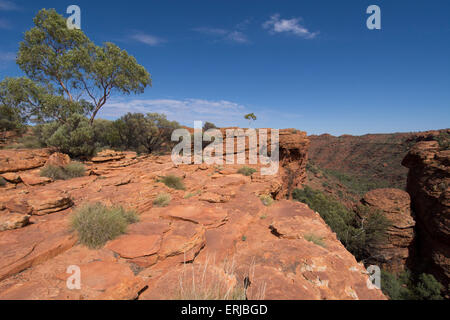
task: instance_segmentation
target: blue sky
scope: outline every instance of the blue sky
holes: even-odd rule
[[[0,78],[22,75],[14,61],[18,46],[24,32],[33,26],[32,19],[40,8],[54,8],[64,16],[68,5],[76,4],[81,8],[82,30],[97,44],[112,41],[133,55],[152,75],[154,85],[139,96],[115,96],[102,110],[101,117],[113,119],[127,112],[164,112],[171,119],[193,127],[193,120],[211,121],[221,126],[248,126],[242,115],[253,111],[258,117],[256,127],[297,128],[312,134],[330,133],[334,135],[418,131],[450,127],[450,0],[413,1],[352,0],[258,1],[243,0],[173,1],[106,1],[64,0],[42,1],[0,0]],[[366,8],[373,4],[381,7],[382,30],[368,30]]]

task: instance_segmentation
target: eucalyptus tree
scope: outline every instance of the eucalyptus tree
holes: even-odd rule
[[[35,26],[26,32],[20,46],[16,62],[29,78],[40,86],[49,90],[46,96],[46,102],[55,109],[62,109],[55,114],[75,111],[79,113],[89,115],[91,126],[99,111],[114,93],[123,94],[142,93],[147,86],[151,84],[151,77],[144,67],[138,64],[135,58],[112,43],[106,43],[101,46],[95,45],[80,29],[67,29],[66,19],[53,9],[41,9],[33,20]]]

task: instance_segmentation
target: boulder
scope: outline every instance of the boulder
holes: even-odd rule
[[[69,164],[71,161],[70,157],[66,154],[55,152],[49,157],[44,166],[52,166],[63,167]]]
[[[39,216],[48,214],[64,210],[71,207],[74,204],[69,194],[63,191],[58,190],[54,189],[44,189],[37,193],[29,195],[26,199],[28,203],[33,209],[33,214]]]
[[[37,168],[43,166],[47,160],[51,152],[47,149],[27,150],[11,150],[0,150],[0,173],[17,172]]]

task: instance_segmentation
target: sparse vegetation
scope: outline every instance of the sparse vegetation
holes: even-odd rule
[[[170,203],[172,199],[172,198],[170,194],[162,193],[157,196],[153,202],[153,204],[157,207],[167,207]]]
[[[293,193],[293,198],[298,201],[305,203],[312,209],[318,213],[336,234],[338,238],[342,243],[360,262],[370,257],[370,247],[384,241],[387,227],[390,223],[383,215],[368,208],[364,207],[359,208],[364,215],[364,219],[360,219],[356,213],[350,210],[333,198],[324,194],[320,191],[312,189],[306,186],[303,190],[297,189]]]
[[[314,234],[310,233],[311,234],[306,234],[304,235],[304,239],[317,245],[325,248],[326,246],[325,242],[323,237],[320,237]]]
[[[125,232],[128,224],[133,223],[138,221],[138,216],[134,211],[126,210],[122,207],[108,207],[100,203],[93,203],[84,205],[76,210],[71,222],[72,227],[78,234],[80,243],[90,248],[94,249],[102,247],[106,242],[115,238]]]
[[[81,177],[85,175],[85,170],[86,170],[84,165],[78,162],[72,162],[64,167],[53,166],[51,165],[45,167],[40,170],[40,175],[44,177],[48,177],[54,180],[67,180],[78,177]]]
[[[415,274],[408,271],[403,272],[397,275],[382,270],[381,275],[381,290],[392,300],[443,300],[441,293],[442,286],[432,275],[423,273],[419,274]]]
[[[225,260],[222,267],[218,267],[210,263],[208,256],[204,265],[184,264],[184,269],[179,279],[179,287],[176,299],[183,300],[247,300],[246,284],[239,284],[232,285],[231,279],[236,278],[234,261]],[[259,299],[263,299],[265,293],[263,289],[262,292],[258,292]]]
[[[434,141],[435,139],[439,144],[440,148],[443,150],[449,150],[450,148],[450,134],[447,132],[440,132],[438,136],[434,137]]]
[[[237,171],[238,173],[243,175],[246,176],[250,176],[257,171],[256,169],[245,166],[243,167],[242,167]]]
[[[171,175],[163,177],[158,181],[164,183],[167,187],[178,190],[185,190],[185,186],[181,178],[173,175]]]
[[[269,195],[261,195],[260,198],[261,202],[262,200],[263,205],[267,206],[271,206],[272,205],[274,201],[272,197]]]

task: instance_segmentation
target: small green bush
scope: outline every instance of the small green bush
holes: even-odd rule
[[[381,290],[392,300],[443,300],[441,293],[442,286],[432,275],[423,273],[417,274],[412,273],[408,270],[396,275],[381,269]]]
[[[241,168],[238,171],[238,173],[243,175],[246,176],[250,176],[257,171],[256,169],[245,166]]]
[[[85,205],[76,210],[71,222],[71,226],[78,234],[80,243],[92,249],[101,248],[106,242],[115,238],[125,232],[128,224],[138,221],[137,214],[133,211],[128,211],[120,207],[107,207],[100,203],[94,203]]]
[[[45,167],[40,170],[40,175],[44,177],[48,177],[54,180],[68,180],[73,178],[80,177],[84,176],[86,170],[84,165],[78,162],[72,162],[64,167],[53,166],[51,165]]]
[[[261,195],[260,198],[261,202],[262,200],[263,205],[267,206],[271,206],[272,205],[274,201],[272,197],[269,195]]]
[[[323,236],[322,238],[314,234],[306,234],[305,236],[304,234],[304,239],[317,245],[322,247],[326,247]]]
[[[170,194],[168,194],[162,193],[164,194],[159,194],[153,202],[153,204],[157,207],[165,207],[169,205],[172,199]]]
[[[6,180],[2,177],[0,177],[0,187],[4,187],[6,184]]]
[[[185,187],[183,183],[181,178],[178,177],[173,175],[169,175],[162,178],[161,178],[160,182],[164,183],[167,187],[178,190],[185,190]]]

